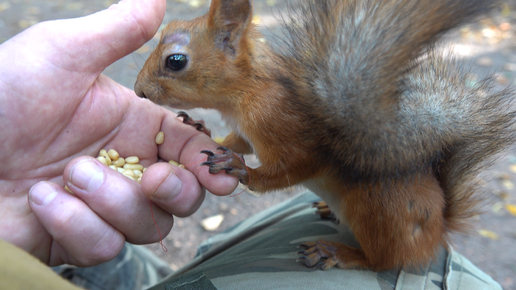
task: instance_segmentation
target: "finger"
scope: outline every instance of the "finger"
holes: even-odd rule
[[[149,200],[142,192],[140,185],[135,181],[104,165],[94,158],[90,157],[80,157],[71,161],[64,170],[65,184],[93,210],[101,217],[126,236],[128,242],[140,244],[160,241],[160,235],[156,228],[156,223],[163,237],[169,233],[173,224],[173,219],[171,214],[156,206],[152,207]]]
[[[71,32],[71,36],[77,37],[83,35],[79,40],[84,46],[89,48],[86,54],[80,57],[85,61],[102,69],[122,57],[136,50],[153,37],[163,20],[166,8],[166,1],[160,0],[145,1],[135,0],[125,0],[113,5],[109,8],[87,17],[77,19],[77,24]]]
[[[92,266],[107,261],[115,257],[122,248],[125,240],[124,235],[115,229],[95,213],[80,199],[68,193],[61,187],[51,182],[43,181],[34,185],[29,192],[29,205],[34,214],[60,247],[50,254],[49,265],[58,265],[64,263],[68,263],[81,266]]]
[[[184,124],[172,113],[167,113],[164,118],[160,129],[165,133],[165,138],[164,143],[159,146],[159,155],[162,159],[178,161],[196,176],[199,181],[207,190],[216,195],[228,195],[232,193],[238,185],[238,179],[223,173],[213,175],[208,172],[208,167],[199,165],[206,160],[206,155],[199,152],[203,150],[210,150],[215,151],[219,145],[204,133],[197,131],[194,127]]]
[[[52,54],[53,58],[51,60],[56,66],[61,67],[73,72],[78,71],[99,72],[112,63],[142,46],[146,42],[153,37],[162,22],[166,8],[166,1],[160,0],[141,1],[137,0],[124,0],[106,9],[94,14],[79,18],[44,22],[31,27],[28,33],[24,33],[23,37],[29,37],[36,43],[53,47],[38,48],[38,49]],[[45,41],[52,38],[51,42]]]
[[[143,193],[163,209],[172,214],[179,217],[185,217],[191,215],[200,207],[205,196],[205,192],[193,174],[189,171],[167,163],[156,163],[146,169],[145,173],[142,178],[141,184]]]

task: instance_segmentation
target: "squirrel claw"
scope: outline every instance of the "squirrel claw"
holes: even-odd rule
[[[312,204],[312,208],[313,207],[317,209],[315,213],[315,214],[319,215],[322,219],[330,220],[337,224],[340,224],[340,222],[336,217],[331,211],[327,203],[323,201],[317,201]]]
[[[183,111],[179,111],[177,114],[177,117],[183,117],[183,121],[185,122],[185,120],[189,119],[189,117],[187,113]]]
[[[204,130],[204,124],[200,122],[197,122],[191,125],[197,129],[195,130],[202,131]]]
[[[324,266],[326,261],[329,256],[324,249],[319,249],[318,246],[319,246],[318,242],[306,242],[299,245],[299,247],[305,248],[305,250],[298,251],[298,255],[302,255],[296,260],[300,261],[304,261],[306,266],[313,268],[318,268],[324,270],[329,269]]]
[[[320,240],[312,242],[306,242],[299,245],[299,247],[306,249],[298,252],[299,256],[297,260],[300,261],[304,261],[306,266],[312,268],[317,268],[322,270],[326,270],[335,267],[343,268],[361,266],[365,258],[362,250],[350,247],[338,242]]]
[[[208,155],[208,157],[212,157],[216,155],[211,151],[207,150],[203,150],[199,153],[202,153]],[[205,164],[204,164],[205,163],[207,162],[204,162],[204,163],[200,165],[207,165]]]
[[[225,171],[229,175],[237,177],[241,183],[245,185],[249,184],[249,175],[247,171],[244,160],[241,154],[238,154],[225,147],[221,146],[216,149],[223,152],[220,154],[215,154],[211,151],[207,150],[200,151],[208,156],[207,161],[201,163],[201,166],[209,166],[209,174],[216,174],[221,171]]]
[[[299,244],[298,247],[299,248],[307,249],[313,246],[308,243],[314,243],[312,242],[304,242],[306,243]],[[300,250],[298,253],[301,254],[302,254]]]
[[[222,151],[224,152],[222,153],[225,153],[231,151],[231,150],[224,146],[220,146],[216,149]]]
[[[177,117],[182,117],[183,119],[183,123],[194,127],[198,131],[203,132],[210,137],[211,137],[211,132],[206,126],[203,120],[196,121],[189,117],[189,116],[186,112],[182,111],[181,111],[177,113]]]

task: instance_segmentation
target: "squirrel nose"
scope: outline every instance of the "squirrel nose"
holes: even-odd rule
[[[144,91],[141,91],[137,93],[137,97],[138,95],[139,97],[144,99],[148,99],[143,92]]]
[[[142,87],[141,82],[136,81],[134,88],[134,90],[137,96],[144,99],[148,99],[143,91]]]

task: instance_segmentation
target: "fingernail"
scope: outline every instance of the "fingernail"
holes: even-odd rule
[[[175,198],[181,193],[182,189],[182,183],[180,179],[173,173],[171,173],[163,182],[158,188],[154,194],[150,197],[157,199],[164,200],[170,200]]]
[[[42,206],[46,205],[49,203],[56,197],[57,193],[56,189],[51,185],[46,182],[39,182],[32,186],[29,192],[29,197],[31,202],[37,205]]]
[[[88,159],[79,162],[72,167],[69,176],[69,183],[87,192],[91,192],[97,190],[104,181],[104,173],[102,168],[93,161]]]

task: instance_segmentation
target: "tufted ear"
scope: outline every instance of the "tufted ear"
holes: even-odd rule
[[[208,15],[208,29],[212,30],[215,34],[215,39],[216,45],[220,47],[226,54],[234,55],[239,48],[239,42],[245,35],[248,27],[252,19],[252,7],[249,0],[212,0]]]

